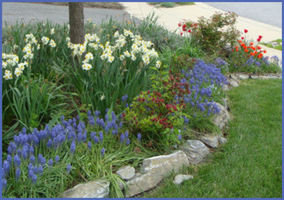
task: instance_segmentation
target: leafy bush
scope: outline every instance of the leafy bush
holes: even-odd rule
[[[182,23],[179,23],[179,27],[181,27],[181,33],[188,34],[200,45],[202,49],[210,53],[215,52],[221,53],[228,45],[233,46],[236,42],[239,35],[239,32],[234,26],[236,22],[237,14],[229,12],[224,14],[218,13],[213,14],[209,20],[204,17],[200,17],[197,22],[190,21],[186,21]]]
[[[168,147],[172,144],[178,143],[178,138],[182,137],[181,129],[183,128],[184,118],[189,118],[189,116],[183,113],[184,104],[183,100],[177,101],[175,96],[183,97],[183,95],[190,93],[187,83],[180,83],[180,77],[169,74],[166,73],[162,75],[153,76],[153,91],[144,91],[134,99],[131,105],[127,108],[123,114],[125,125],[134,133],[139,133],[144,137],[144,142],[153,144],[154,148]]]

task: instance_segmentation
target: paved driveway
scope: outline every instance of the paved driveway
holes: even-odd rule
[[[23,21],[24,23],[33,22],[44,21],[48,20],[52,22],[52,23],[56,23],[61,24],[68,23],[69,19],[68,15],[69,15],[67,6],[59,6],[42,4],[22,3],[2,3],[2,23],[5,27],[5,21],[8,25],[12,25],[19,21]],[[93,8],[84,8],[85,21],[89,19],[98,24],[105,20],[112,18],[118,21],[129,20],[130,18],[129,14],[122,10],[113,9]]]
[[[232,11],[236,13],[240,16],[249,18],[258,21],[275,26],[282,28],[282,3],[280,2],[227,2],[206,2],[206,4],[224,11]]]

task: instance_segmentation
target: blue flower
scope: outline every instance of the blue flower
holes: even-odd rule
[[[138,141],[141,141],[142,136],[141,133],[138,133],[137,136]]]
[[[92,148],[92,144],[89,140],[88,144],[88,148],[91,149]]]
[[[95,114],[98,118],[101,112],[97,110],[96,109]]]
[[[105,153],[105,149],[103,147],[101,150],[101,154],[103,157]]]
[[[10,169],[10,165],[8,161],[6,159],[3,163],[3,170],[5,175],[7,175],[8,174]]]
[[[126,95],[122,96],[121,100],[122,98],[122,102],[126,102],[128,98],[128,97],[127,93]]]
[[[125,139],[125,135],[122,133],[120,136],[120,142],[123,143]]]
[[[180,133],[178,136],[178,140],[182,141],[180,140],[182,140],[182,135]]]
[[[94,136],[94,142],[95,144],[99,142],[99,138],[96,136]]]
[[[128,130],[126,130],[125,133],[125,137],[128,138],[129,134]]]
[[[37,181],[37,175],[33,174],[32,175],[31,180],[32,178],[32,182],[34,185]]]
[[[2,190],[5,190],[7,185],[7,180],[4,178],[2,178]]]
[[[71,153],[74,153],[76,149],[76,144],[74,140],[73,140],[71,144],[70,149]]]
[[[103,141],[103,132],[101,130],[99,133],[100,141]]]
[[[56,154],[55,161],[57,163],[58,163],[60,159],[61,158],[57,155]]]
[[[67,169],[67,173],[71,173],[70,172],[72,168],[71,164],[67,164],[66,171]]]
[[[130,140],[131,139],[127,138],[126,143],[126,145],[129,145],[130,144]]]
[[[19,167],[21,163],[21,160],[19,156],[18,155],[17,153],[14,157],[14,162],[15,166]]]
[[[50,138],[47,143],[47,147],[50,148],[52,147],[52,140]]]
[[[48,162],[48,166],[51,166],[49,167],[53,166],[53,159],[50,159]]]
[[[46,163],[46,159],[44,158],[42,154],[39,154],[38,156],[38,160],[40,164],[44,165]]]
[[[36,156],[32,155],[30,157],[30,162],[34,164],[35,162],[35,157]]]

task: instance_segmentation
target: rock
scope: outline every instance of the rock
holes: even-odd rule
[[[173,183],[177,185],[181,184],[183,182],[190,179],[193,179],[193,177],[194,176],[190,175],[179,174],[175,176]]]
[[[128,166],[121,167],[116,173],[123,179],[125,180],[129,180],[135,176],[135,168],[132,167],[128,165]]]
[[[228,85],[226,84],[222,86],[222,88],[224,91],[228,91],[229,89]]]
[[[126,182],[127,186],[126,193],[126,197],[131,197],[141,193],[149,190],[157,186],[157,185],[161,180],[169,175],[172,171],[176,172],[185,165],[186,166],[190,165],[189,164],[186,154],[182,151],[178,151],[168,155],[157,156],[145,159],[142,164],[141,171],[142,174],[138,173],[136,173],[135,177],[130,180]]]
[[[218,103],[216,103],[218,106],[220,110],[220,112],[214,116],[213,123],[221,129],[223,129],[223,128],[230,119],[230,116],[226,108],[222,105]]]
[[[206,136],[202,136],[200,139],[201,141],[210,147],[215,148],[217,148],[219,144],[218,138],[219,138],[218,136],[210,135],[204,135]]]
[[[219,136],[218,139],[219,144],[225,144],[227,141],[227,139],[221,136]]]
[[[238,87],[239,85],[239,84],[236,80],[232,79],[229,79],[229,85],[233,87]]]
[[[244,80],[249,79],[249,75],[243,74],[239,74],[238,76],[240,80]]]
[[[86,182],[88,183],[79,184],[70,189],[66,191],[62,194],[62,198],[104,198],[108,197],[109,193],[109,190],[110,182],[109,182],[105,180],[95,180],[97,181]]]
[[[134,178],[129,181],[126,182],[127,186],[126,192],[126,196],[127,198],[130,197],[137,195],[141,193],[149,190],[155,187],[161,182],[164,177],[160,174],[156,174],[155,171],[152,171],[145,174],[140,174],[139,176],[135,176]]]
[[[157,156],[149,158],[143,160],[143,163],[141,169],[141,173],[146,173],[152,171],[157,171],[156,173],[162,174],[163,175],[167,175],[172,171],[178,172],[179,169],[183,167],[181,166],[187,166],[189,165],[186,154],[182,151],[177,151],[171,154],[167,155],[165,155]]]
[[[237,75],[233,74],[231,74],[230,77],[231,80],[235,80],[238,84],[239,83],[239,79]]]
[[[209,149],[205,144],[198,140],[187,140],[185,144],[181,146],[181,150],[185,152],[187,156],[188,160],[190,164],[197,164],[201,162],[209,153]]]
[[[227,98],[223,98],[224,106],[227,110],[229,106],[228,105],[228,99]]]

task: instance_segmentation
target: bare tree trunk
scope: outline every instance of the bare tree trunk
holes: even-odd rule
[[[84,16],[83,7],[83,3],[79,2],[69,2],[69,14],[70,32],[70,39],[71,43],[76,44],[80,44],[84,43]]]

